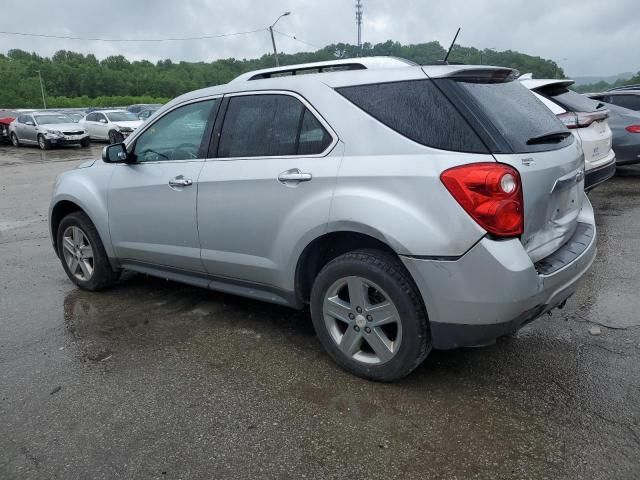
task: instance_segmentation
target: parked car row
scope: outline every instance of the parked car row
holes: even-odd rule
[[[585,167],[592,170],[611,165],[611,134],[603,108],[585,97],[567,95],[567,84],[532,83],[533,96],[511,68],[457,65],[420,66],[398,58],[356,58],[248,72],[227,84],[187,93],[164,106],[122,142],[104,147],[102,158],[59,176],[53,194],[49,214],[52,244],[69,279],[85,290],[101,290],[115,283],[124,269],[297,308],[309,307],[318,338],[330,356],[346,370],[371,380],[393,381],[410,373],[433,350],[485,344],[515,331],[547,312],[563,307],[596,257],[596,227],[593,210],[585,191]]]

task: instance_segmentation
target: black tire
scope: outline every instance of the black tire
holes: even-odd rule
[[[47,150],[51,149],[51,143],[47,140],[45,139],[43,135],[39,134],[37,138],[38,142],[38,144],[41,150]]]
[[[64,269],[70,280],[76,284],[80,288],[91,291],[95,291],[102,290],[109,287],[119,279],[120,273],[113,270],[110,263],[99,235],[94,225],[89,218],[84,212],[73,212],[63,218],[59,225],[56,237],[57,241],[58,254]],[[87,238],[93,250],[93,272],[90,278],[86,281],[77,278],[70,270],[65,259],[63,243],[63,236],[65,231],[72,226],[78,227]]]
[[[431,346],[427,314],[416,286],[406,269],[395,256],[384,251],[367,249],[347,253],[334,259],[323,268],[316,278],[312,288],[310,305],[313,323],[320,341],[331,357],[344,369],[351,373],[370,380],[388,382],[403,378],[421,364],[431,350]],[[324,300],[330,288],[342,279],[353,276],[359,277],[374,283],[383,289],[395,307],[399,316],[402,332],[400,344],[391,359],[379,364],[368,364],[350,357],[341,350],[328,329],[323,310]]]
[[[90,140],[87,136],[87,138],[82,140],[80,144],[82,146],[80,147],[86,148],[90,146]]]
[[[11,137],[11,141],[13,146],[17,148],[17,147],[21,147],[21,144],[16,134],[12,132]]]
[[[112,144],[121,143],[124,139],[123,135],[119,132],[118,132],[114,130],[110,131],[108,135],[109,139],[109,144]]]

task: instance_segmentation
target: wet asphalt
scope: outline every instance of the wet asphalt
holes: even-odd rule
[[[22,479],[363,478],[516,479],[640,479],[640,169],[627,168],[591,195],[599,225],[599,257],[579,290],[563,310],[534,322],[515,335],[483,349],[433,353],[411,376],[396,384],[378,384],[358,379],[338,369],[322,351],[306,313],[137,275],[127,274],[115,288],[98,294],[80,291],[67,279],[51,247],[47,230],[48,197],[57,174],[100,152],[101,144],[90,149],[70,148],[43,153],[34,148],[0,147],[0,479]],[[600,335],[589,333],[598,326]]]

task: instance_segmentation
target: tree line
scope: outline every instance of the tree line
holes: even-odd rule
[[[274,66],[273,54],[254,59],[222,59],[211,62],[174,62],[168,59],[154,63],[145,60],[130,61],[121,55],[110,56],[100,61],[93,55],[61,50],[49,58],[17,49],[0,54],[0,108],[36,108],[42,105],[38,70],[42,74],[48,107],[77,107],[126,105],[134,103],[162,103],[185,92],[208,86],[222,84],[248,71]],[[280,63],[286,65],[359,56],[384,55],[402,57],[423,65],[444,59],[446,49],[439,42],[405,45],[390,40],[376,45],[365,43],[359,53],[357,46],[341,43],[329,45],[316,51],[279,55]],[[554,61],[513,51],[480,50],[472,47],[455,46],[449,58],[451,63],[500,65],[515,68],[523,73],[532,72],[537,78],[564,78],[564,72]]]

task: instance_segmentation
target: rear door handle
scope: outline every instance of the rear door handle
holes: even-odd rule
[[[184,178],[184,176],[180,175],[170,180],[169,181],[168,183],[171,188],[180,188],[190,186],[193,184],[193,180]]]
[[[313,177],[311,173],[303,173],[297,168],[286,171],[282,173],[278,176],[278,180],[282,183],[298,183],[302,182],[311,181]]]

